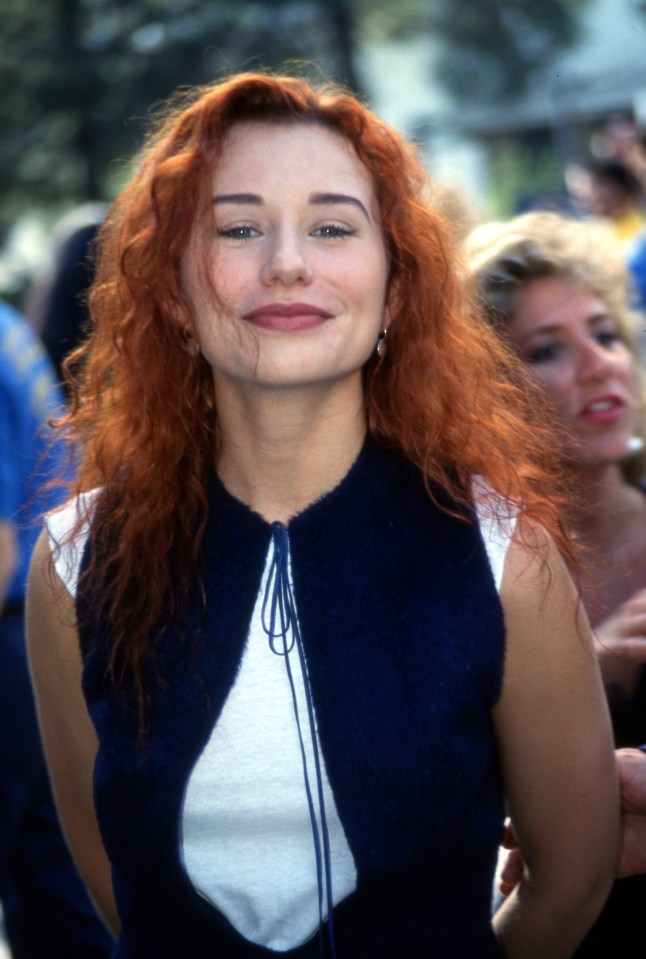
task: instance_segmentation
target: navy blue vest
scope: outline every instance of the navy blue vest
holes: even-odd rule
[[[490,712],[500,693],[504,655],[504,625],[500,604],[477,523],[457,519],[431,502],[419,472],[400,455],[368,443],[341,484],[289,523],[294,588],[322,751],[337,808],[358,871],[357,889],[333,911],[337,959],[418,959],[436,957],[475,959],[500,955],[490,927],[491,884],[504,813],[501,782]],[[113,868],[113,882],[123,927],[114,955],[122,959],[174,959],[190,957],[249,959],[276,954],[250,943],[194,891],[179,857],[181,808],[188,777],[217,720],[238,669],[271,535],[270,524],[229,495],[216,479],[211,488],[211,512],[200,562],[208,601],[205,614],[196,590],[180,629],[166,628],[156,654],[164,680],[155,680],[147,745],[138,743],[136,710],[104,680],[109,635],[96,616],[91,584],[79,596],[78,609],[85,666],[84,691],[100,744],[95,773],[95,798],[100,827]],[[290,959],[312,959],[321,955],[317,937],[284,955]],[[188,644],[181,636],[198,636]]]

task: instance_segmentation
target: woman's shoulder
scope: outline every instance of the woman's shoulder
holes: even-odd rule
[[[76,595],[83,554],[89,533],[91,521],[98,494],[100,490],[96,488],[73,497],[57,508],[46,514],[45,523],[55,571],[72,596]]]

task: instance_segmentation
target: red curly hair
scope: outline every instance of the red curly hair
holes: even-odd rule
[[[102,558],[100,576],[115,647],[143,690],[143,667],[152,628],[163,615],[179,611],[195,571],[207,513],[206,483],[217,447],[217,413],[210,367],[183,349],[183,329],[193,327],[189,305],[182,287],[180,263],[197,217],[208,214],[212,175],[228,130],[240,120],[320,124],[346,138],[374,179],[390,266],[389,295],[392,318],[387,355],[381,362],[370,361],[364,373],[368,431],[381,443],[398,448],[461,506],[469,501],[471,479],[478,473],[500,494],[522,504],[526,514],[545,526],[568,555],[568,543],[560,529],[542,428],[529,407],[522,373],[497,336],[478,317],[467,298],[463,272],[450,240],[450,228],[426,200],[428,180],[414,148],[346,91],[326,83],[317,86],[296,77],[245,73],[174,99],[148,139],[134,177],[110,209],[101,233],[95,283],[89,300],[94,328],[90,341],[70,359],[68,374],[76,395],[69,415],[62,424],[78,450],[79,468],[73,493],[100,487]]]

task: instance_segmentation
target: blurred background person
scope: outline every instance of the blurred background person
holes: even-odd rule
[[[95,914],[70,857],[56,815],[41,747],[27,664],[24,630],[24,605],[27,569],[36,532],[35,523],[45,502],[38,492],[49,473],[46,423],[62,403],[45,350],[22,316],[0,301],[0,889],[6,934],[14,959],[102,959],[109,954],[110,938]]]
[[[639,232],[632,237],[627,246],[626,253],[627,262],[631,277],[632,287],[632,301],[636,309],[646,315],[646,224]],[[635,175],[641,182],[644,195],[646,195],[646,130],[635,128],[635,133],[626,162]],[[642,362],[645,357],[642,352]]]
[[[570,164],[565,171],[565,180],[577,215],[598,217],[609,224],[622,246],[629,272],[631,306],[641,312],[646,312],[646,132],[631,120],[612,120],[591,136],[590,147],[594,158],[588,165]],[[640,352],[643,364],[646,355],[646,341],[642,336]]]
[[[564,468],[571,470],[574,495],[565,521],[578,541],[588,549],[589,580],[582,580],[582,599],[593,624],[596,647],[610,703],[616,746],[635,746],[646,741],[646,499],[643,433],[644,381],[635,346],[635,315],[629,310],[627,273],[622,250],[605,227],[544,212],[524,214],[507,222],[484,224],[472,231],[466,243],[468,261],[490,321],[527,364],[531,377],[548,401],[563,448]],[[603,915],[576,954],[582,956],[624,955],[620,949],[642,925],[640,908],[646,900],[646,876],[616,883]]]
[[[89,318],[86,297],[94,273],[93,244],[107,209],[106,204],[96,202],[84,204],[73,209],[60,220],[53,230],[51,260],[36,277],[25,300],[24,312],[28,321],[41,338],[52,361],[59,381],[63,381],[62,365],[65,358],[83,339],[89,330]]]
[[[626,117],[609,119],[601,128],[592,135],[590,145],[593,155],[599,160],[615,160],[631,170],[646,191],[646,129],[633,119]]]
[[[646,229],[635,237],[627,252],[627,264],[631,274],[633,307],[646,315]]]
[[[594,161],[586,165],[572,165],[565,171],[566,184],[576,210],[582,214],[600,218],[610,225],[618,241],[623,244],[627,244],[646,227],[646,212],[644,186],[630,167],[619,161],[611,159]]]

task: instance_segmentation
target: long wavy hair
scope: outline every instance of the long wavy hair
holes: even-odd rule
[[[242,75],[180,95],[168,105],[147,139],[134,176],[109,211],[100,235],[95,284],[89,301],[94,331],[88,343],[69,360],[68,374],[75,398],[63,426],[75,447],[79,464],[73,494],[101,488],[95,506],[101,531],[101,568],[93,572],[111,630],[114,663],[133,673],[141,696],[145,693],[144,671],[154,624],[181,611],[190,584],[199,574],[199,548],[207,518],[206,484],[218,451],[218,420],[212,373],[204,359],[186,351],[183,331],[194,324],[182,284],[180,265],[197,218],[210,216],[212,176],[228,131],[239,121],[319,124],[347,139],[374,180],[390,267],[388,295],[392,318],[386,358],[369,361],[363,373],[368,431],[380,443],[400,450],[460,508],[471,501],[471,481],[476,474],[549,530],[567,556],[569,540],[561,530],[543,419],[533,414],[520,365],[467,301],[464,273],[450,239],[451,227],[427,201],[427,176],[415,148],[346,91],[324,81],[317,86],[296,77],[253,74]]]

